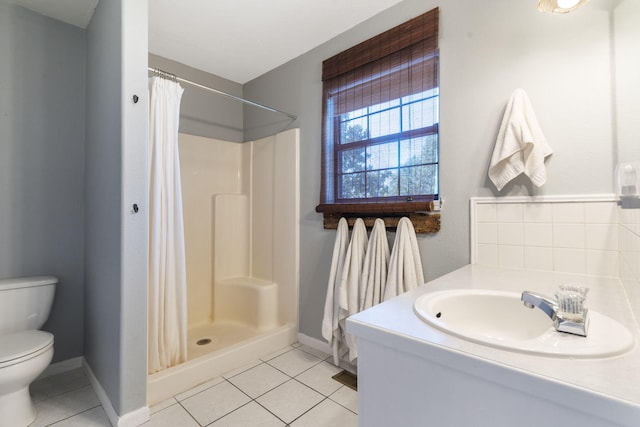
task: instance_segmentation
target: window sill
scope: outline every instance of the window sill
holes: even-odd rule
[[[383,219],[387,229],[395,229],[401,217],[408,217],[411,221],[417,234],[424,234],[438,232],[440,229],[440,213],[431,213],[434,209],[434,201],[421,202],[380,203],[346,204],[325,204],[316,206],[316,212],[323,213],[324,219],[324,229],[336,229],[340,218],[344,217],[347,221],[349,226],[352,227],[357,218],[362,218],[367,228],[373,227],[374,223],[377,218]]]

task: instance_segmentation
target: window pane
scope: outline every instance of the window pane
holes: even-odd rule
[[[402,97],[402,102],[403,104],[407,104],[411,102],[421,100],[427,98],[433,97],[439,95],[439,88],[437,87],[426,91]]]
[[[345,120],[354,119],[360,117],[367,116],[368,112],[367,108],[363,108],[358,110],[357,110],[346,113],[342,115],[342,119]]]
[[[395,99],[387,102],[382,103],[369,107],[369,112],[374,113],[383,110],[389,109],[393,107],[396,107],[400,105],[400,101],[399,99]]]
[[[373,170],[384,169],[398,166],[398,145],[397,142],[383,144],[367,147],[367,170]]]
[[[400,169],[400,195],[404,196],[437,194],[437,177],[438,177],[436,165],[426,165],[424,166],[415,166]]]
[[[345,121],[341,123],[341,135],[340,142],[343,144],[360,141],[366,139],[367,139],[367,116],[363,117]]]
[[[438,160],[438,156],[437,135],[430,135],[423,137],[415,138],[408,140],[404,140],[400,142],[400,153],[401,165],[404,166],[419,165],[429,163],[436,163]]]
[[[341,176],[340,179],[339,198],[345,199],[358,198],[365,198],[365,173],[356,173],[354,174],[346,174]]]
[[[404,131],[431,126],[438,122],[438,97],[434,98],[431,98],[409,104],[403,107],[403,121],[402,125]]]
[[[393,109],[370,115],[369,121],[370,125],[369,129],[371,138],[398,133],[400,130],[400,113],[399,109]]]
[[[397,169],[392,169],[390,170],[384,170],[367,172],[367,192],[366,197],[372,198],[381,197],[389,197],[398,195],[398,173]]]
[[[348,150],[342,150],[340,160],[341,160],[339,174],[349,173],[356,172],[364,171],[366,167],[366,154],[364,146],[363,148],[352,149]]]

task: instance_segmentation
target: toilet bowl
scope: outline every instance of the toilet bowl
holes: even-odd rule
[[[29,391],[29,386],[49,365],[53,356],[54,337],[51,333],[38,330],[44,323],[48,317],[53,300],[54,291],[57,279],[52,276],[0,280],[0,427],[26,427],[35,419],[36,415]]]
[[[51,362],[53,355],[53,335],[43,331],[31,330],[0,336],[0,415],[0,427],[28,425],[34,420],[36,415],[29,393],[29,384],[42,373]]]

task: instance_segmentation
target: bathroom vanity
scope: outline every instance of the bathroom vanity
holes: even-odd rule
[[[405,294],[353,316],[347,320],[347,331],[358,338],[358,356],[359,425],[370,427],[392,425],[454,427],[462,426],[521,427],[546,425],[555,426],[640,426],[640,351],[638,347],[638,327],[631,311],[622,285],[618,279],[550,272],[495,268],[476,265],[468,265]],[[423,294],[448,290],[487,290],[517,292],[530,291],[553,296],[560,284],[577,283],[590,288],[586,304],[588,308],[609,317],[632,334],[632,343],[612,356],[568,356],[552,351],[544,355],[484,344],[461,337],[429,324],[419,317],[414,308],[414,302]],[[569,339],[579,340],[585,338],[568,335]]]

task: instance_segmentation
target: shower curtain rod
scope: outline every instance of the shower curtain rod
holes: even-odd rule
[[[271,107],[236,96],[198,83],[179,77],[174,74],[156,68],[148,67],[148,70],[162,77],[171,79],[203,89],[228,98],[247,104],[267,110],[285,115],[293,120],[297,120],[297,116]]]

